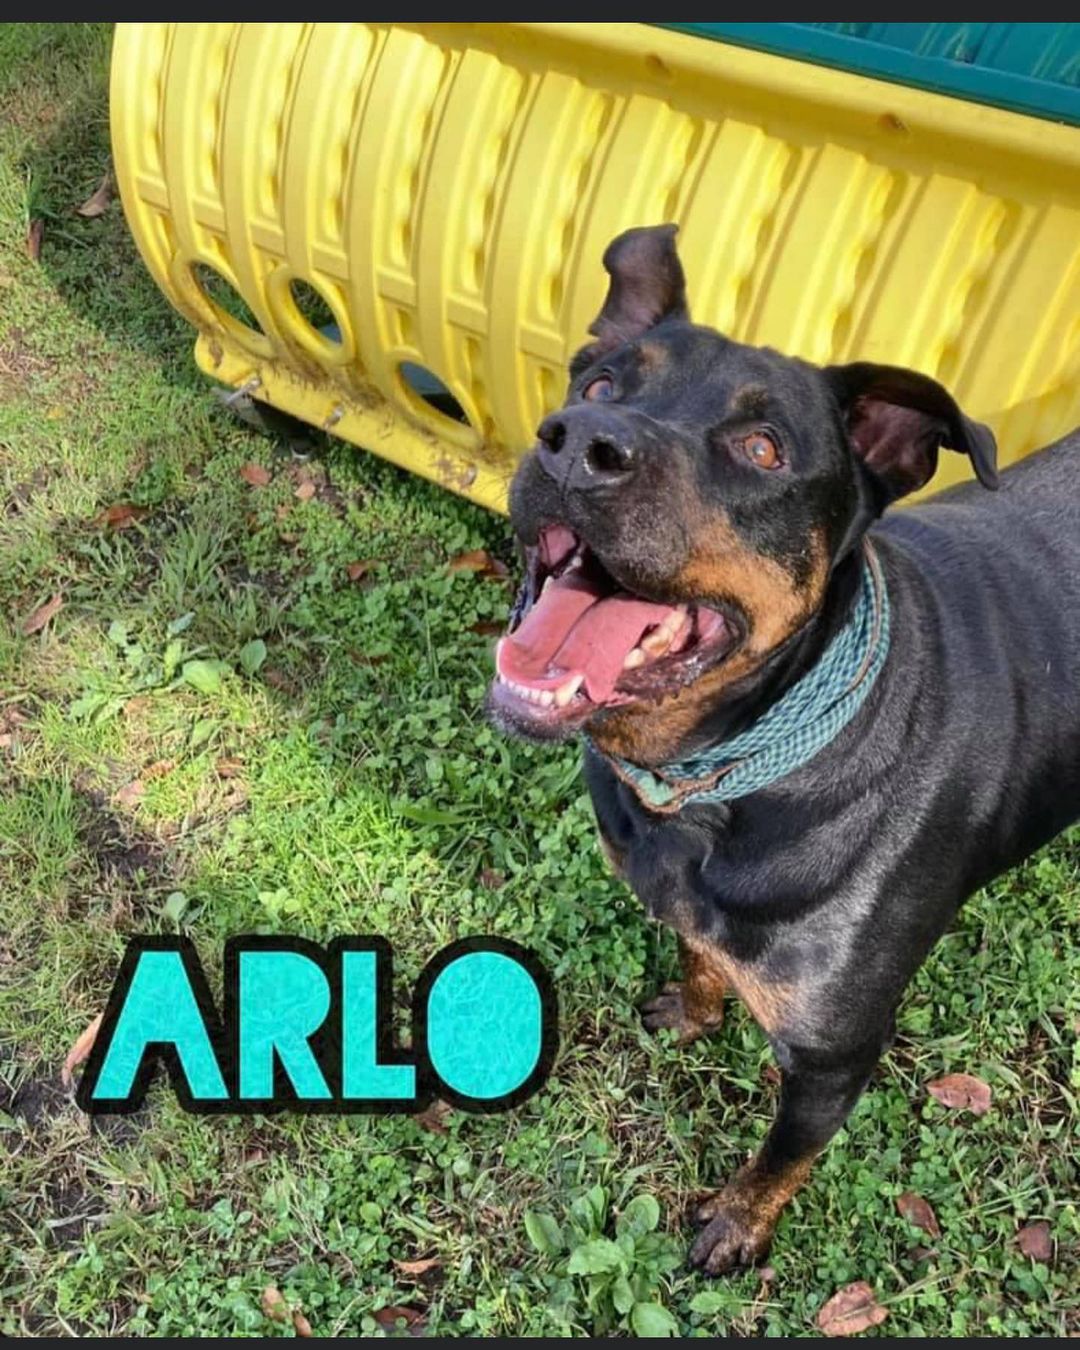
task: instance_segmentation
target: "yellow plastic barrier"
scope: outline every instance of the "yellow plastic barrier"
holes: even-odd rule
[[[148,267],[171,302],[200,329],[195,355],[206,373],[496,509],[504,509],[506,484],[541,415],[561,401],[567,359],[581,342],[606,288],[599,257],[609,239],[628,226],[676,219],[695,317],[747,342],[770,345],[821,362],[864,358],[915,366],[948,384],[968,413],[993,425],[1007,463],[1080,421],[1080,130],[640,24],[119,24],[113,53],[111,115],[117,178],[127,217]],[[458,422],[424,401],[403,375],[402,366],[424,366],[447,386],[468,419]],[[215,272],[243,296],[261,332],[237,320],[202,285]],[[312,286],[329,310],[312,324],[297,303],[296,281]],[[963,471],[946,456],[939,482]],[[326,336],[330,314],[341,337]]]

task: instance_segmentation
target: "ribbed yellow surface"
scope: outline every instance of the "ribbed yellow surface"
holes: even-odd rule
[[[206,372],[499,510],[508,480],[541,415],[561,401],[567,359],[581,342],[606,288],[599,257],[610,238],[628,226],[676,219],[694,316],[738,338],[821,361],[871,359],[915,366],[947,383],[968,413],[993,425],[1007,463],[1080,422],[1080,130],[638,24],[119,24],[113,49],[111,117],[117,175],[127,217],[146,262],[167,297],[200,329],[196,358]],[[403,362],[427,367],[449,387],[470,420],[456,423],[424,402],[401,376]],[[239,323],[204,292],[193,268],[201,262],[223,276],[247,301],[263,332]],[[290,284],[300,278],[316,288],[337,320],[341,343],[322,337],[298,311]],[[964,472],[958,456],[946,456],[937,485]]]

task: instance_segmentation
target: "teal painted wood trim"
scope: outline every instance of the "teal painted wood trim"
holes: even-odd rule
[[[661,25],[708,38],[756,48],[807,62],[826,65],[1080,126],[1080,23],[1000,23],[936,24],[914,23],[816,24],[798,23],[666,23]]]

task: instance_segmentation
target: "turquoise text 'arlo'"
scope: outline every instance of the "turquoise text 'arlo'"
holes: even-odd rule
[[[231,939],[225,949],[223,1010],[220,1017],[193,945],[185,938],[139,937],[130,942],[77,1095],[86,1112],[131,1112],[141,1105],[156,1063],[163,1063],[182,1106],[194,1112],[263,1112],[276,1109],[333,1112],[414,1112],[437,1097],[468,1110],[489,1111],[511,1108],[538,1090],[549,1073],[557,1045],[556,1004],[550,978],[534,955],[514,942],[492,937],[468,937],[442,950],[424,968],[413,992],[411,1044],[398,1048],[391,1023],[391,950],[384,938],[340,938],[325,948],[298,938],[250,936]]]

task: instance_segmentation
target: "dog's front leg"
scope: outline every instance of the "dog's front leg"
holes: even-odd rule
[[[738,1266],[752,1264],[767,1254],[781,1211],[806,1180],[814,1160],[842,1124],[862,1092],[880,1051],[828,1062],[818,1056],[778,1046],[785,1063],[778,1115],[759,1153],[737,1173],[725,1187],[701,1204],[693,1218],[703,1228],[690,1249],[689,1262],[712,1276]]]
[[[677,1031],[679,1042],[687,1043],[708,1032],[717,1030],[722,1024],[724,1012],[723,1000],[728,984],[726,969],[717,950],[709,945],[689,941],[680,934],[679,945],[682,982],[668,983],[656,997],[642,1006],[643,1024],[650,1030],[671,1029]]]

